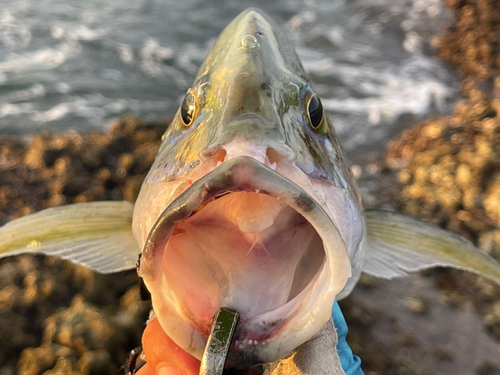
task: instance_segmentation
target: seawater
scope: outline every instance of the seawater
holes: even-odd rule
[[[128,112],[149,120],[158,120],[170,117],[174,114],[186,90],[190,86],[199,66],[219,33],[239,12],[251,6],[264,10],[289,34],[320,95],[346,149],[351,155],[378,149],[395,133],[411,122],[434,113],[447,113],[456,95],[456,76],[436,55],[436,36],[443,32],[451,17],[438,0],[319,0],[241,1],[237,2],[193,0],[172,1],[142,0],[103,1],[47,0],[0,0],[0,134],[28,135],[44,129],[54,132],[70,129],[85,130],[106,128],[112,120]]]

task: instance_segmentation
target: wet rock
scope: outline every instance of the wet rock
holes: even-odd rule
[[[478,375],[496,375],[500,374],[500,369],[496,366],[490,363],[486,362],[484,362],[477,367],[475,374]]]
[[[19,373],[48,374],[116,374],[124,361],[127,347],[132,339],[137,339],[137,335],[143,328],[143,323],[150,306],[139,301],[139,291],[137,286],[131,288],[123,297],[118,307],[110,311],[110,307],[102,309],[87,303],[80,294],[74,297],[69,308],[47,318],[44,324],[44,331],[41,345],[36,348],[28,348],[22,352],[18,365]],[[134,334],[134,329],[139,331]]]
[[[409,297],[405,302],[406,307],[413,313],[419,315],[424,315],[426,312],[426,306],[425,302],[421,299],[416,297]]]
[[[463,80],[460,86],[462,96],[450,116],[429,119],[414,125],[394,139],[389,145],[384,159],[358,161],[357,173],[365,206],[395,209],[463,235],[500,260],[500,127],[500,51],[497,44],[500,39],[500,7],[497,0],[448,0],[444,2],[454,13],[454,20],[445,33],[437,39],[438,55],[462,72]],[[423,366],[434,369],[434,373],[453,373],[453,362],[461,360],[454,354],[447,356],[444,348],[438,345],[427,346],[422,354],[422,343],[417,341],[414,334],[392,323],[402,320],[372,300],[370,306],[377,305],[378,311],[368,311],[358,295],[368,295],[362,288],[354,291],[353,302],[349,300],[340,302],[350,329],[348,339],[355,353],[362,356],[364,373],[420,373]],[[496,340],[500,340],[500,331],[497,311],[500,298],[500,288],[489,280],[460,271],[439,269],[425,272],[425,277],[431,279],[439,290],[436,300],[425,299],[428,311],[443,305],[459,311],[476,310],[482,317],[482,322]],[[433,326],[432,313],[414,316],[422,325]],[[370,285],[373,291],[387,290],[381,280],[374,280]],[[405,304],[419,312],[420,304],[413,295]],[[497,373],[495,366],[477,367],[476,373]],[[465,360],[475,362],[474,354],[464,354]],[[443,363],[424,364],[433,357]],[[373,321],[364,319],[364,313],[373,315]]]
[[[77,202],[116,199],[124,199],[135,200],[142,182],[155,156],[160,143],[160,138],[167,127],[167,123],[144,123],[133,117],[125,117],[112,126],[108,133],[79,134],[73,131],[64,134],[52,135],[46,132],[33,137],[26,145],[21,140],[13,138],[0,138],[0,179],[2,183],[0,190],[0,224],[23,215],[49,207]]]
[[[410,128],[391,142],[387,149],[386,162],[392,166],[396,160],[401,167],[395,168],[401,188],[398,193],[397,208],[404,213],[417,217],[460,234],[471,240],[500,260],[500,168],[500,56],[498,45],[500,34],[500,8],[497,1],[480,0],[476,1],[448,1],[456,16],[454,23],[440,40],[439,56],[455,65],[465,75],[461,88],[463,97],[450,116],[427,120]],[[455,277],[454,289],[460,289],[461,293],[444,290],[443,302],[458,305],[465,304],[464,298],[472,303],[483,316],[490,330],[500,339],[500,321],[496,320],[495,304],[500,298],[500,289],[491,282],[471,275],[452,271],[447,273],[448,277]]]
[[[99,275],[87,269],[56,258],[39,256],[22,256],[0,260],[0,366],[5,373],[40,374],[117,374],[125,361],[127,352],[139,344],[150,304],[139,301],[136,275],[134,271],[107,276]],[[0,143],[0,223],[49,207],[77,202],[116,199],[135,200],[143,180],[156,154],[166,123],[144,123],[132,117],[125,117],[112,126],[107,133],[79,134],[75,132],[54,135],[44,132],[34,137],[27,143],[15,138],[1,138]]]

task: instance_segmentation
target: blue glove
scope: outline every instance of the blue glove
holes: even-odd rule
[[[332,310],[332,317],[335,327],[337,331],[338,338],[337,351],[343,369],[346,375],[363,375],[363,372],[361,368],[361,361],[359,357],[353,354],[351,349],[346,341],[346,337],[348,330],[346,322],[338,304],[336,300]]]

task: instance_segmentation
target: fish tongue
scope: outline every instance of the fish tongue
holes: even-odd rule
[[[229,196],[225,197],[223,206],[220,211],[228,220],[236,225],[242,233],[259,233],[270,227],[274,222],[279,213],[286,207],[285,203],[269,195],[250,192],[248,193],[229,194]],[[255,238],[250,235],[249,239]]]

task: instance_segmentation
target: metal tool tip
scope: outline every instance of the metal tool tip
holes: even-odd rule
[[[202,359],[199,375],[222,375],[224,368],[225,361],[230,349],[231,343],[239,318],[239,314],[237,311],[226,308],[220,308],[214,318],[211,332],[208,339]]]

